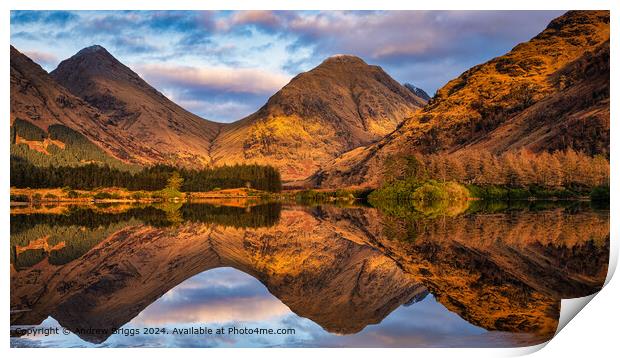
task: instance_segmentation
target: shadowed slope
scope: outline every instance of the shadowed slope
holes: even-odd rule
[[[117,137],[114,132],[105,126],[107,117],[81,99],[74,96],[68,91],[57,83],[37,64],[11,46],[10,51],[10,83],[11,125],[13,125],[16,119],[29,122],[45,131],[52,125],[62,125],[77,131],[110,154],[120,159],[126,160],[131,157],[124,149],[129,143],[122,138]]]
[[[127,150],[132,153],[133,160],[139,163],[161,163],[191,165],[201,167],[210,163],[209,146],[223,125],[205,120],[181,108],[152,87],[126,66],[121,63],[102,47],[95,45],[82,50],[70,58],[61,62],[51,75],[56,81],[97,109],[109,116],[105,124],[119,136],[127,139],[130,144]]]

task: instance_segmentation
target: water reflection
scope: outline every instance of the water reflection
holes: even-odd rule
[[[592,210],[583,204],[471,205],[449,210],[427,212],[404,207],[356,208],[285,206],[272,203],[245,207],[202,204],[165,206],[20,209],[11,215],[11,325],[61,325],[76,334],[45,337],[12,337],[12,345],[74,346],[79,345],[128,346],[512,346],[533,344],[550,339],[557,325],[560,299],[596,293],[606,276],[609,245],[609,212]],[[107,332],[92,332],[92,328],[116,329],[122,327],[205,325],[229,325],[237,323],[260,327],[295,327],[295,334],[205,337],[173,335],[127,337]]]

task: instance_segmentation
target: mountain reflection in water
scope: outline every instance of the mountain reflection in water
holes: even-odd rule
[[[474,203],[457,209],[421,212],[408,208],[388,206],[378,209],[363,207],[301,206],[272,203],[250,206],[219,206],[207,204],[172,204],[152,206],[13,208],[11,218],[11,326],[61,326],[76,334],[67,335],[11,337],[11,346],[405,346],[518,346],[536,344],[551,338],[557,326],[561,299],[584,296],[599,291],[605,279],[609,252],[609,212],[593,210],[583,203],[553,204],[527,203],[522,207],[500,203]],[[267,328],[295,328],[295,334],[198,336],[188,335],[111,335],[112,329],[138,327],[193,327],[233,326]]]

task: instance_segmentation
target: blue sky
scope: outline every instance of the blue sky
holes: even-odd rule
[[[359,56],[370,64],[379,65],[398,81],[412,83],[424,89],[431,95],[441,86],[472,66],[507,52],[517,44],[528,40],[544,29],[550,21],[564,11],[11,11],[11,43],[49,71],[82,48],[95,44],[101,45],[144,78],[148,82],[183,107],[207,119],[225,122],[234,121],[252,113],[265,103],[268,98],[298,73],[309,70],[333,54],[351,54]]]

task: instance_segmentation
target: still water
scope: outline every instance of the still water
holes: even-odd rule
[[[609,254],[609,213],[581,202],[473,203],[453,207],[419,208],[385,205],[379,208],[353,206],[216,203],[139,206],[87,206],[16,207],[11,209],[11,347],[370,347],[511,347],[538,344],[551,338],[557,326],[561,299],[588,295],[599,290],[605,279]]]

